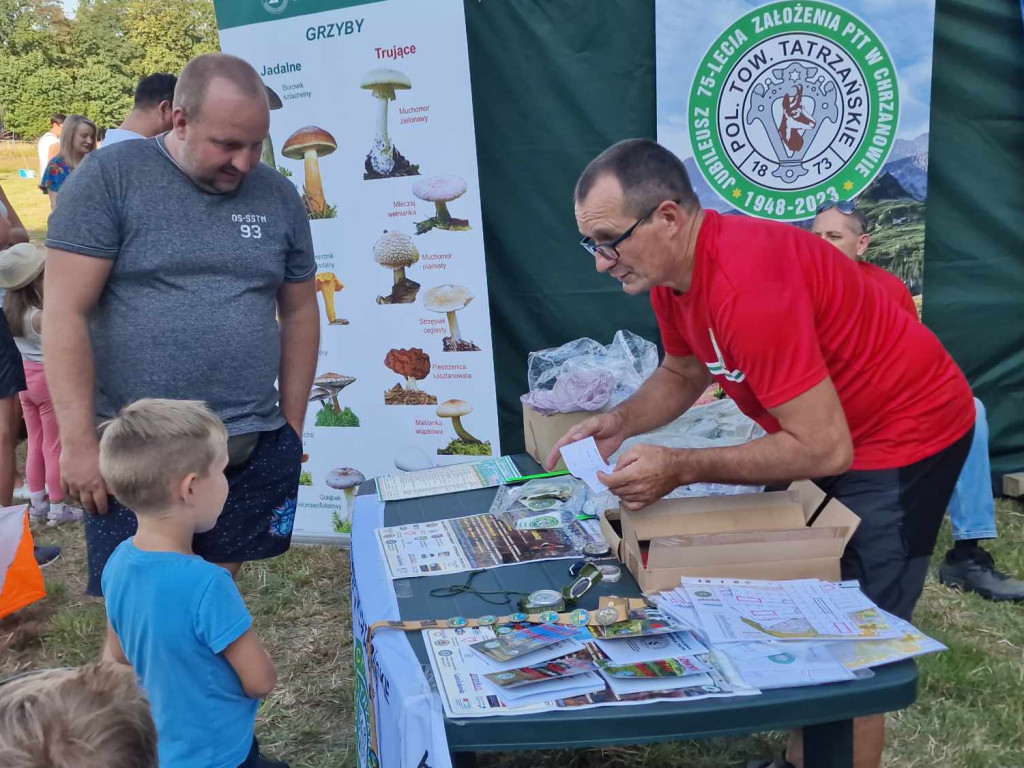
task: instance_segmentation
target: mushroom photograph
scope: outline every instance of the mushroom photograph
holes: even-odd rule
[[[479,347],[472,342],[462,338],[456,314],[467,306],[473,300],[474,296],[466,287],[449,284],[443,284],[425,292],[423,302],[424,307],[429,311],[446,315],[451,336],[443,337],[443,351],[481,351]]]
[[[345,502],[342,510],[333,510],[332,515],[332,521],[335,532],[342,533],[350,533],[355,498],[359,485],[364,482],[365,478],[361,472],[353,468],[345,467],[331,470],[324,481],[329,488],[343,491]]]
[[[272,140],[268,131],[268,135],[264,138],[261,161],[273,168],[277,169]],[[270,87],[265,85],[265,89],[268,101],[269,110],[274,111],[282,108],[283,104],[280,98]]]
[[[311,472],[303,468],[300,473],[299,486],[311,486],[313,485]],[[309,459],[309,453],[303,453],[301,459],[301,464],[306,464]]]
[[[316,413],[315,426],[322,427],[360,427],[360,420],[349,407],[342,408],[338,400],[338,394],[346,387],[355,382],[356,378],[331,372],[327,372],[316,377],[309,397],[309,402],[321,402],[321,409]]]
[[[434,228],[456,231],[466,231],[471,229],[468,220],[453,218],[448,211],[447,204],[461,197],[467,191],[467,183],[462,177],[453,175],[433,177],[416,182],[412,189],[414,195],[421,200],[434,203],[435,207],[435,214],[424,221],[416,222],[416,234],[422,234]]]
[[[345,287],[333,272],[322,272],[317,274],[316,279],[316,289],[321,295],[323,299],[327,320],[330,325],[349,325],[349,320],[336,317],[335,294]]]
[[[399,232],[385,230],[373,247],[374,260],[383,267],[393,272],[393,283],[391,291],[387,296],[377,296],[376,300],[378,304],[414,304],[421,284],[407,278],[405,270],[418,262],[420,258],[420,254],[409,236]]]
[[[304,161],[304,183],[302,196],[310,219],[336,218],[337,214],[337,207],[327,204],[324,193],[319,164],[319,158],[329,155],[337,149],[337,143],[333,136],[324,129],[314,126],[306,126],[296,131],[287,139],[281,153],[288,159]]]
[[[387,354],[384,362],[386,367],[405,379],[407,387],[399,383],[385,391],[384,398],[385,405],[436,405],[438,398],[419,389],[418,381],[425,379],[430,373],[431,365],[429,356],[422,349],[413,348],[409,349],[391,349]]]
[[[376,130],[372,147],[367,155],[364,166],[364,180],[419,175],[419,166],[410,163],[398,150],[391,141],[388,131],[388,102],[396,100],[396,90],[407,90],[411,88],[411,82],[407,75],[397,70],[382,68],[366,72],[360,84],[361,89],[370,91],[377,104]]]
[[[450,399],[440,404],[435,411],[439,418],[448,418],[452,420],[452,426],[456,435],[446,447],[437,449],[438,455],[482,455],[487,456],[492,454],[491,444],[480,440],[469,433],[462,424],[460,419],[473,411],[473,407],[469,402],[458,399]]]

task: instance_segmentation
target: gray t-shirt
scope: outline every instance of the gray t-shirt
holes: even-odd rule
[[[61,189],[60,204],[50,218],[46,246],[88,256],[116,260],[90,322],[96,373],[96,416],[110,419],[123,406],[143,396],[203,400],[219,415],[232,435],[276,429],[284,424],[275,383],[280,361],[279,328],[276,319],[276,294],[285,281],[307,281],[316,276],[309,222],[302,202],[292,183],[264,163],[257,164],[235,192],[221,195],[207,193],[195,185],[168,154],[162,138],[123,142],[89,155]]]

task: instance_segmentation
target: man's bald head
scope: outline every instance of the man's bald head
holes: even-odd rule
[[[247,62],[240,58],[228,54],[214,53],[197,56],[187,63],[179,76],[174,92],[173,108],[182,110],[190,122],[197,122],[200,118],[210,84],[215,80],[222,79],[232,86],[240,94],[266,104],[266,91],[263,83],[255,69]]]

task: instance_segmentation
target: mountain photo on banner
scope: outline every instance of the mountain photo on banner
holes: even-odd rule
[[[656,0],[657,92],[658,140],[682,159],[702,206],[728,214],[757,216],[809,227],[818,206],[824,201],[854,199],[868,221],[872,237],[865,259],[898,275],[917,297],[922,291],[935,0],[902,0],[898,3],[862,0],[840,2],[781,0]]]

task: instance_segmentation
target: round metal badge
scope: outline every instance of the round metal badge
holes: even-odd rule
[[[576,609],[570,614],[569,619],[570,623],[575,626],[583,626],[587,625],[590,619],[590,612],[584,609]]]
[[[447,620],[447,626],[453,628],[459,628],[466,627],[469,621],[464,617],[459,616],[457,617],[452,617]]]
[[[479,626],[492,626],[498,622],[498,617],[493,615],[486,615],[479,618],[477,622]]]
[[[550,623],[557,622],[559,618],[559,614],[554,611],[543,611],[539,616],[540,620],[545,623]]]
[[[606,542],[588,542],[583,547],[583,554],[590,558],[597,558],[606,557],[611,554],[611,549]]]
[[[600,625],[605,626],[615,623],[619,617],[619,613],[617,609],[610,607],[606,607],[596,611],[594,615],[595,621]]]
[[[528,617],[526,613],[519,612],[512,614],[508,617],[510,622],[523,622],[527,621]]]

